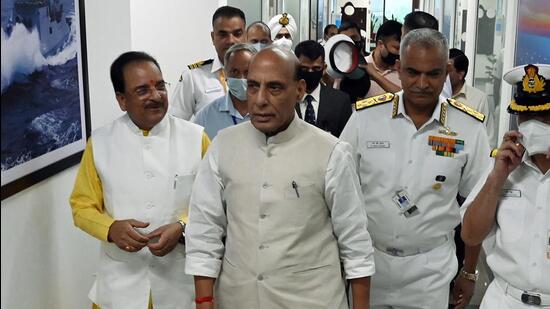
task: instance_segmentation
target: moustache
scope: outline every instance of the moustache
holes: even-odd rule
[[[152,101],[147,102],[144,107],[146,109],[155,109],[162,108],[164,107],[164,103],[161,101],[156,101],[152,100]]]

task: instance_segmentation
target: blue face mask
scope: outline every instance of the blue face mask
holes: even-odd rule
[[[236,78],[229,78],[231,77],[227,78],[227,83],[230,93],[238,99],[242,101],[246,100],[247,98],[247,81],[246,79]]]
[[[266,43],[257,42],[257,43],[252,44],[254,47],[258,52],[268,46],[268,44]]]

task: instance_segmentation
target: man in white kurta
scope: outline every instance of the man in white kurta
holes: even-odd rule
[[[298,59],[290,52],[274,47],[268,47],[257,54],[251,61],[248,76],[248,99],[251,121],[220,131],[200,167],[191,200],[189,225],[186,231],[187,249],[186,272],[195,276],[198,308],[212,308],[215,302],[218,308],[348,308],[345,290],[345,279],[350,279],[355,308],[368,308],[369,277],[374,271],[371,242],[367,229],[366,215],[362,206],[363,199],[349,146],[327,133],[304,122],[295,115],[294,106],[305,91],[305,81],[297,79]],[[213,292],[214,279],[217,286]]]
[[[165,83],[156,61],[148,55],[140,52],[129,52],[120,56],[111,66],[111,74],[119,106],[126,114],[107,125],[94,131],[85,150],[72,195],[70,199],[75,225],[102,241],[98,273],[89,297],[95,304],[103,309],[148,308],[162,309],[189,308],[193,305],[193,278],[184,274],[185,247],[177,241],[182,239],[191,188],[202,155],[209,142],[202,127],[174,117],[166,115],[167,104]]]
[[[500,147],[496,152],[494,164],[488,168],[464,204],[461,210],[463,217],[462,237],[466,243],[477,244],[484,242],[484,247],[487,251],[487,263],[496,276],[488,288],[479,308],[488,309],[496,308],[506,309],[550,308],[550,101],[550,86],[546,77],[550,77],[550,66],[541,64],[516,67],[504,75],[504,79],[513,85],[517,83],[517,91],[507,111],[518,116],[518,131],[510,131],[505,134]]]

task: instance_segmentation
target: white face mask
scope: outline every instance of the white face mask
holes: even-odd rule
[[[527,152],[530,156],[537,154],[545,154],[549,151],[550,147],[550,125],[537,120],[532,119],[519,124],[518,127],[519,131],[523,136],[522,144],[525,148]]]
[[[284,37],[273,41],[273,45],[278,46],[282,48],[290,51],[292,49],[293,41]]]
[[[267,43],[263,43],[260,42],[252,44],[258,52],[268,46],[268,44]]]

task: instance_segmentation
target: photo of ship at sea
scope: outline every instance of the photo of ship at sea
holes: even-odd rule
[[[1,5],[2,22],[1,39],[2,48],[1,61],[1,154],[2,187],[7,183],[83,149],[85,144],[85,126],[82,69],[79,30],[79,22],[76,15],[78,3],[73,0],[2,0]]]

